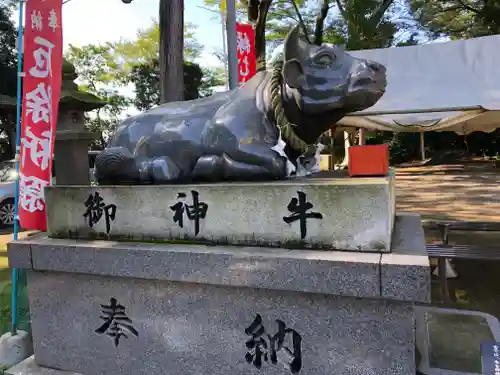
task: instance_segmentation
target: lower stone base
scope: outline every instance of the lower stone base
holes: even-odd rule
[[[29,272],[29,285],[34,343],[37,363],[44,366],[80,372],[89,375],[111,374],[116,375],[164,375],[167,369],[170,375],[215,374],[239,375],[258,374],[259,364],[266,374],[284,374],[284,367],[305,374],[415,374],[414,349],[414,317],[412,303],[374,299],[365,299],[319,294],[247,288],[227,287],[189,283],[120,278],[101,277],[80,274]],[[114,304],[112,299],[116,299],[116,324],[104,326]],[[275,350],[277,359],[272,358]]]
[[[88,241],[56,240],[40,236],[8,244],[9,262],[12,267],[28,269],[28,287],[36,364],[52,369],[58,369],[90,375],[254,375],[278,375],[290,373],[313,375],[415,375],[415,302],[429,302],[429,264],[419,217],[405,215],[396,218],[392,254],[376,254],[277,249]]]
[[[5,375],[84,375],[78,373],[67,371],[57,370],[41,366],[37,364],[34,356],[31,356],[17,365],[12,367],[5,371]]]

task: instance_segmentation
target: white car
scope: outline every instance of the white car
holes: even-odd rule
[[[9,161],[0,162],[0,226],[12,226],[14,223],[14,205],[16,186],[16,177],[17,175],[15,167],[15,160],[7,160]],[[96,183],[94,175],[94,164],[96,156],[101,152],[99,151],[89,151],[89,171],[91,184],[95,185]],[[53,169],[52,180],[52,184],[55,184],[55,169]]]

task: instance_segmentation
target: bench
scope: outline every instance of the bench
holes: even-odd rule
[[[440,280],[443,302],[449,302],[449,294],[446,273],[446,259],[458,259],[456,258],[479,260],[500,260],[500,246],[484,245],[449,245],[449,238],[450,231],[462,231],[473,232],[478,231],[487,232],[496,231],[500,232],[500,222],[471,222],[457,221],[451,222],[435,221],[424,224],[424,229],[436,229],[440,231],[442,236],[442,243],[436,244],[427,244],[426,247],[429,257],[437,259],[438,263],[438,271]]]

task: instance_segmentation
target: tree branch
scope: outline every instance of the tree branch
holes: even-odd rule
[[[340,1],[341,0],[336,0],[336,3],[338,8],[341,15],[344,19],[345,21],[346,19],[346,14],[345,10],[342,5]]]
[[[293,6],[298,18],[300,24],[303,30],[307,42],[311,44],[308,33],[307,28],[300,13],[299,9],[295,1],[296,0],[291,0]]]
[[[455,5],[451,6],[447,8],[442,9],[438,14],[444,13],[447,12],[459,10],[463,8],[461,5]]]
[[[378,26],[378,25],[381,21],[384,15],[387,10],[392,4],[395,0],[383,0],[379,7],[378,7],[370,18],[370,21]]]
[[[464,8],[468,10],[477,14],[481,13],[479,12],[481,11],[476,9],[470,5],[465,3],[466,2],[462,0],[458,0],[458,3]]]

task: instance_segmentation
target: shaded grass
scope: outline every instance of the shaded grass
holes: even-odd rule
[[[10,330],[11,320],[12,287],[11,276],[11,269],[8,268],[7,253],[6,244],[0,247],[0,335]],[[18,317],[18,329],[29,329],[29,315],[27,294],[25,273],[20,270],[19,275],[18,288],[19,286],[18,299],[19,310]],[[2,375],[2,371],[0,368],[0,375]]]
[[[10,269],[0,269],[0,334],[6,333],[9,329],[11,318],[11,299],[12,295],[11,288],[11,274]]]
[[[10,330],[11,320],[12,286],[10,269],[6,269],[4,270],[0,270],[0,335]],[[26,274],[22,272],[19,272],[18,285],[18,324],[16,328],[30,332],[30,320],[28,304],[28,299],[26,283]]]
[[[11,273],[8,267],[7,248],[6,244],[0,247],[0,335],[8,331],[10,322],[11,310]],[[0,368],[0,375],[2,374],[2,370]]]

